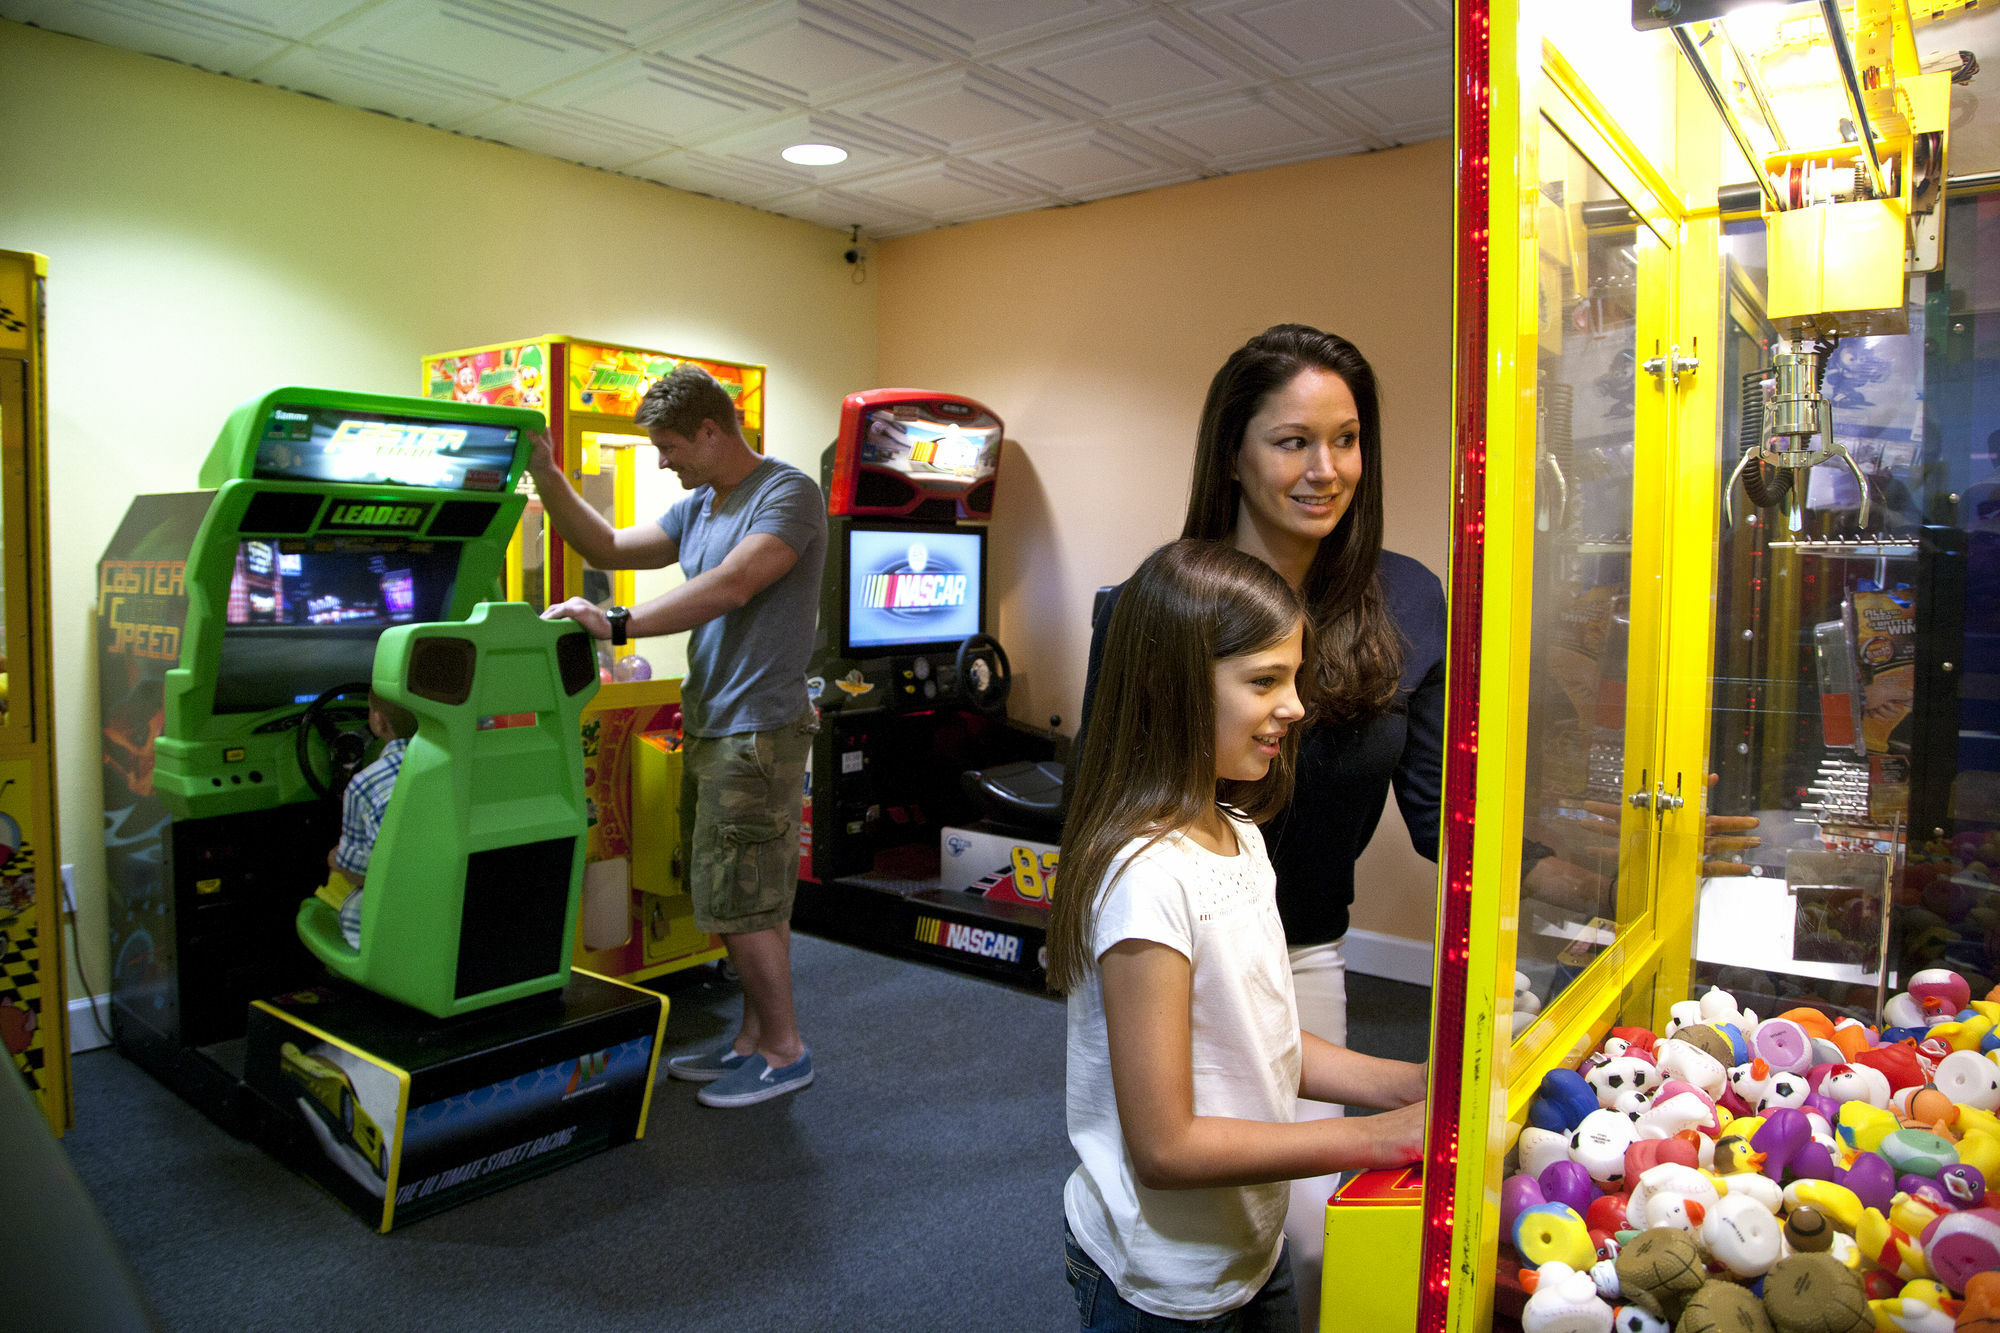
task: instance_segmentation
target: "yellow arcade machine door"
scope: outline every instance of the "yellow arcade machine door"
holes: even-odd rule
[[[1443,1106],[1458,1108],[1451,1294],[1491,1304],[1494,1211],[1476,1201],[1499,1196],[1499,1124],[1603,1017],[1607,1002],[1649,1006],[1661,960],[1657,900],[1663,813],[1698,801],[1699,774],[1662,770],[1662,674],[1671,441],[1682,389],[1696,372],[1676,326],[1675,283],[1681,232],[1664,200],[1672,193],[1551,51],[1521,129],[1518,245],[1494,248],[1493,265],[1508,263],[1507,286],[1494,282],[1487,392],[1479,580],[1454,583],[1453,642],[1476,627],[1477,653],[1460,662],[1447,721],[1447,826],[1478,832],[1470,854],[1445,859],[1471,871],[1463,1005],[1455,1014],[1441,979],[1432,1073],[1432,1142]],[[1414,1173],[1366,1173],[1341,1190],[1328,1209],[1327,1252],[1381,1255],[1367,1284],[1330,1263],[1322,1307],[1368,1314],[1353,1326],[1415,1328],[1421,1284],[1435,1273],[1421,1255],[1424,1208]],[[1476,733],[1476,767],[1455,747]],[[1453,765],[1473,781],[1454,799]],[[1459,700],[1468,688],[1479,702],[1471,721]],[[1440,940],[1441,977],[1452,947]],[[1460,457],[1461,506],[1468,472]],[[1453,1327],[1481,1327],[1478,1314]]]
[[[48,557],[43,319],[46,259],[36,254],[0,251],[0,655],[0,846],[0,1038],[58,1134],[73,1122],[62,934],[63,898],[56,833],[52,686],[48,658]]]

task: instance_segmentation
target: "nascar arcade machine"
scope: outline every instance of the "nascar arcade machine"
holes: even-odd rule
[[[1054,869],[1054,837],[981,819],[986,809],[965,775],[1053,758],[1052,739],[1009,724],[1004,713],[1010,670],[1004,649],[987,631],[987,540],[1003,431],[999,417],[970,399],[922,390],[882,389],[847,396],[838,437],[822,464],[831,521],[818,650],[809,683],[823,720],[813,748],[795,925],[814,933],[1038,988],[1042,985],[1047,893]]]
[[[488,633],[502,621],[541,625],[520,603],[487,604],[525,501],[516,489],[540,415],[531,410],[287,387],[248,401],[231,414],[198,474],[205,491],[136,496],[100,561],[98,632],[114,1038],[120,1049],[227,1128],[278,1146],[292,1103],[320,1109],[328,1160],[366,1188],[341,1197],[359,1210],[393,1208],[402,1120],[431,1063],[452,1061],[461,1094],[547,1065],[558,1029],[573,1054],[621,1045],[604,1027],[642,1026],[650,1043],[663,1016],[658,996],[577,973],[561,989],[480,1012],[476,1028],[380,998],[394,990],[333,980],[300,942],[301,906],[325,880],[340,821],[336,788],[369,756],[365,704],[353,687],[374,677],[379,639],[405,640],[431,622],[463,622],[459,640],[477,657],[512,632]],[[287,1052],[272,1043],[270,1074],[301,1093],[262,1096],[253,1010],[294,1014],[317,994]],[[507,1179],[474,1170],[404,1202],[406,1219]],[[540,725],[533,712],[476,719],[523,753]],[[473,800],[490,803],[507,764],[471,764]],[[460,693],[484,703],[490,678],[466,664]],[[364,920],[363,962],[396,949]],[[471,846],[472,834],[446,817],[438,836]],[[406,766],[395,790],[438,787]],[[368,1011],[367,1033],[335,1027],[357,1009]],[[411,704],[429,735],[432,694]],[[371,916],[387,909],[371,886]],[[581,709],[582,686],[563,707]]]

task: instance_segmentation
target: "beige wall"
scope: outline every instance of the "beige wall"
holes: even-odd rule
[[[133,493],[187,489],[221,419],[238,401],[283,382],[413,393],[420,354],[549,331],[769,364],[769,449],[813,471],[848,391],[899,382],[964,393],[991,404],[1009,424],[994,560],[999,631],[1017,666],[1016,718],[1074,726],[1093,588],[1125,577],[1147,549],[1177,532],[1198,405],[1209,374],[1235,344],[1272,321],[1298,319],[1348,333],[1373,359],[1384,383],[1393,546],[1443,572],[1448,474],[1450,155],[1445,143],[1260,172],[887,241],[854,286],[839,233],[0,21],[0,246],[49,254],[52,558],[63,859],[76,865],[82,960],[98,988],[107,984],[92,604],[95,560]],[[1356,926],[1428,941],[1435,871],[1409,851],[1392,805],[1363,866]],[[642,491],[641,508],[657,508],[673,484]]]
[[[0,21],[0,247],[47,253],[53,600],[62,858],[75,864],[83,963],[97,988],[108,986],[92,605],[95,561],[134,493],[193,489],[197,467],[228,411],[242,400],[286,382],[414,394],[420,355],[550,331],[770,365],[769,451],[815,472],[845,394],[875,384],[877,286],[851,283],[845,234]]]
[[[1179,534],[1197,419],[1209,376],[1243,339],[1277,321],[1307,322],[1350,336],[1377,368],[1383,397],[1389,545],[1444,574],[1447,550],[1450,388],[1451,148],[1440,141],[1382,153],[1278,168],[894,239],[881,245],[880,372],[884,383],[950,390],[985,402],[1005,420],[1008,439],[997,496],[992,561],[999,635],[1017,671],[1011,715],[1037,725],[1058,714],[1072,733],[1082,688],[1093,589],[1125,578],[1149,549]],[[1435,867],[1414,854],[1392,804],[1358,874],[1355,927],[1429,941],[1435,897]]]

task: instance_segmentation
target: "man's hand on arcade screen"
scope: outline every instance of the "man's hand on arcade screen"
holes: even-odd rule
[[[558,466],[556,452],[552,438],[548,430],[543,429],[529,432],[529,439],[532,445],[528,466],[530,473],[539,473],[554,469]]]
[[[571,597],[563,602],[549,607],[540,614],[543,619],[570,619],[581,625],[595,638],[608,640],[610,636],[610,627],[602,609],[582,597]]]

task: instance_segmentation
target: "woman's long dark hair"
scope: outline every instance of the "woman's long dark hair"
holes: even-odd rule
[[[1152,552],[1124,588],[1108,624],[1095,702],[1069,784],[1073,793],[1062,836],[1059,874],[1047,931],[1049,985],[1058,992],[1074,989],[1095,967],[1090,942],[1096,911],[1117,853],[1135,838],[1157,839],[1197,823],[1217,801],[1251,819],[1265,819],[1289,803],[1299,728],[1290,729],[1266,775],[1255,782],[1217,781],[1215,662],[1266,648],[1303,626],[1308,661],[1312,650],[1310,625],[1299,595],[1266,563],[1221,542],[1180,540]],[[1299,691],[1306,696],[1311,682],[1301,678]]]
[[[1383,531],[1382,449],[1378,392],[1372,368],[1354,345],[1343,338],[1299,323],[1269,327],[1235,351],[1213,377],[1203,409],[1183,537],[1227,541],[1233,536],[1242,496],[1234,467],[1249,423],[1270,396],[1309,368],[1339,375],[1353,396],[1358,414],[1362,469],[1359,485],[1341,522],[1320,544],[1300,589],[1313,618],[1319,648],[1313,666],[1320,718],[1344,722],[1381,713],[1395,698],[1403,666],[1403,637],[1390,619],[1376,578]]]

